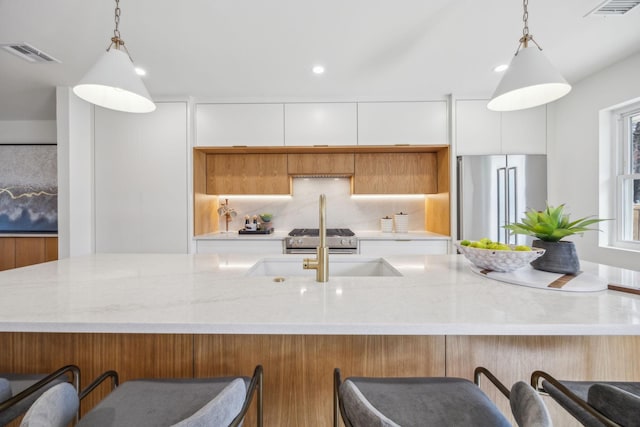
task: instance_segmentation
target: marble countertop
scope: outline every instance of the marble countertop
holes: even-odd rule
[[[55,332],[282,334],[433,335],[640,335],[640,296],[608,290],[588,293],[575,293],[523,287],[495,281],[471,272],[466,259],[459,255],[393,256],[384,258],[402,273],[403,277],[331,277],[328,283],[317,283],[314,276],[290,276],[283,282],[274,282],[272,277],[246,277],[247,271],[261,256],[226,254],[100,254],[68,259],[0,272],[0,331]],[[607,278],[611,281],[640,287],[640,273],[583,262],[583,270]],[[331,255],[330,260],[346,257],[350,260],[365,258],[357,255]],[[298,255],[278,255],[269,258],[295,259]]]

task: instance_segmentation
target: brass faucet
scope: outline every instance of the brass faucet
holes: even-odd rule
[[[329,251],[326,242],[326,198],[324,194],[321,194],[319,198],[319,232],[320,242],[318,247],[316,247],[316,259],[306,258],[303,261],[303,269],[316,269],[316,282],[327,282],[329,279]]]

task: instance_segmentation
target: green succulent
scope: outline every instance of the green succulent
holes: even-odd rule
[[[590,225],[607,220],[588,217],[578,219],[570,222],[569,215],[564,213],[564,204],[554,207],[547,204],[545,211],[538,211],[531,209],[525,213],[525,218],[522,218],[522,223],[512,223],[503,227],[517,234],[522,234],[534,236],[542,241],[553,242],[557,242],[567,236],[588,231],[600,231],[597,229],[589,228]]]

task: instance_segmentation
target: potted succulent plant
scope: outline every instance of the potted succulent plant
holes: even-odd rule
[[[588,226],[606,220],[595,218],[587,217],[576,220],[570,222],[569,215],[564,213],[564,204],[554,207],[547,204],[546,210],[542,211],[530,210],[526,212],[522,222],[508,225],[504,227],[516,234],[523,234],[533,236],[540,240],[533,240],[532,246],[545,249],[545,254],[530,263],[535,269],[564,274],[575,274],[581,269],[574,243],[561,239],[576,234],[580,234],[586,231],[600,231]]]

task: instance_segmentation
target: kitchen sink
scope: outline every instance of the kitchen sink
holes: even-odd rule
[[[329,277],[371,277],[394,276],[403,276],[400,272],[390,264],[384,258],[363,258],[351,256],[347,256],[343,258],[338,258],[334,256],[329,258]],[[282,258],[265,258],[258,261],[247,271],[246,276],[280,276],[284,277],[299,276],[315,276],[316,270],[303,270],[303,257],[288,258],[290,257]]]

